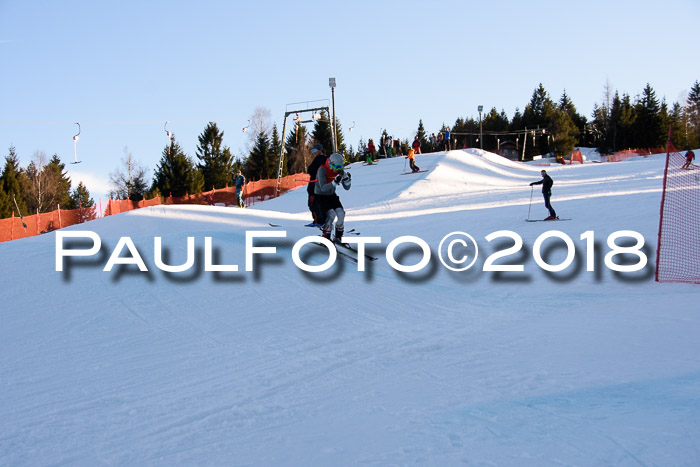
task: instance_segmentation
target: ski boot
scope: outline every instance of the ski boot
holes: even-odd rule
[[[342,244],[341,240],[344,234],[344,228],[336,228],[335,231],[334,242],[338,244]]]

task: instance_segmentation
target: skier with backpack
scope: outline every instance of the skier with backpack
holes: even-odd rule
[[[345,211],[336,192],[336,188],[340,185],[346,190],[349,190],[351,186],[351,174],[343,170],[345,160],[341,154],[335,153],[330,155],[323,166],[318,168],[314,190],[314,194],[319,204],[321,212],[325,215],[325,219],[322,229],[324,238],[331,239],[331,232],[333,228],[333,224],[335,221],[335,233],[333,241],[339,244],[344,233],[344,223]]]

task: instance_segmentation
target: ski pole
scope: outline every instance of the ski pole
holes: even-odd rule
[[[532,200],[533,192],[534,187],[532,185],[531,188],[531,193],[529,206],[528,210],[528,214],[527,218],[529,221],[530,217],[530,212]]]

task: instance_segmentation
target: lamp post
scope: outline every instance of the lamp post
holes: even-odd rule
[[[478,108],[478,110],[480,118],[480,139],[479,137],[480,145],[480,149],[483,149],[483,140],[482,121],[482,117],[483,105],[479,105]]]
[[[337,152],[337,144],[336,135],[335,120],[336,122],[335,115],[334,90],[336,83],[336,79],[332,76],[329,80],[329,85],[332,91],[332,108],[333,114],[332,116],[331,127],[333,150],[334,153]]]

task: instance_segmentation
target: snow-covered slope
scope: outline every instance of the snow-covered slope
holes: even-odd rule
[[[428,172],[405,175],[405,159],[381,160],[377,166],[352,165],[353,189],[339,194],[348,212],[346,227],[383,240],[372,252],[381,258],[360,273],[355,264],[341,259],[325,273],[304,273],[291,260],[294,242],[315,232],[302,226],[310,219],[303,189],[245,210],[200,206],[153,207],[101,219],[66,231],[89,230],[99,234],[104,247],[98,256],[67,260],[64,273],[55,272],[56,233],[0,244],[3,292],[0,319],[0,464],[158,464],[279,465],[494,464],[498,465],[627,464],[691,465],[700,463],[700,358],[699,287],[654,283],[652,274],[663,165],[663,155],[620,163],[541,167],[516,163],[472,149],[417,156],[417,164]],[[612,273],[603,262],[608,235],[621,229],[639,232],[645,238],[649,265],[637,273]],[[534,243],[542,233],[555,229],[566,233],[576,245],[574,264],[563,273],[545,273],[533,260]],[[397,273],[384,256],[388,243],[404,234],[420,237],[430,246],[433,258],[424,270],[414,273]],[[451,272],[436,259],[440,241],[454,230],[470,233],[480,246],[479,260],[468,272]],[[513,245],[509,239],[486,241],[488,234],[507,229],[523,238],[523,250],[498,262],[524,264],[524,272],[496,273],[482,271],[487,256]],[[286,238],[267,242],[277,248],[277,255],[260,255],[253,272],[246,272],[245,232],[285,230]],[[528,186],[544,167],[555,180],[552,203],[566,223],[525,223],[525,217],[546,217],[539,188]],[[120,237],[131,237],[149,271],[141,272],[134,264],[102,272]],[[187,236],[195,237],[195,265],[183,273],[165,273],[155,265],[153,240],[162,236],[165,264],[185,264]],[[214,264],[239,265],[238,273],[205,271],[205,236],[212,239]],[[587,246],[580,236],[589,230],[595,234],[595,272],[586,271]],[[309,245],[301,253],[307,262],[324,263],[324,251]],[[421,259],[417,249],[403,249],[395,255],[406,265]],[[549,248],[548,263],[559,264],[567,254],[564,248]]]

